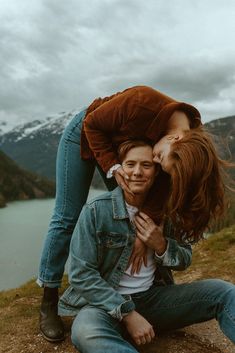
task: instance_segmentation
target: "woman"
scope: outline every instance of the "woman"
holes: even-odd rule
[[[212,221],[223,214],[225,209],[225,205],[224,190],[225,186],[224,181],[228,176],[224,169],[235,165],[219,159],[210,135],[204,131],[202,127],[198,128],[186,131],[180,136],[180,134],[166,135],[155,145],[153,150],[154,156],[154,161],[161,164],[162,170],[170,175],[170,186],[168,195],[165,194],[165,209],[162,211],[169,216],[179,231],[185,235],[183,236],[189,240],[197,241],[208,227]],[[158,180],[161,178],[159,174]]]
[[[146,139],[155,145],[155,161],[162,164],[161,159],[157,154],[158,143],[165,135],[169,138],[175,140],[183,140],[185,135],[197,128],[201,125],[200,114],[197,109],[188,104],[179,102],[149,87],[143,86],[137,86],[103,99],[98,98],[86,109],[75,116],[65,130],[59,145],[57,160],[57,190],[55,207],[45,242],[41,260],[38,284],[44,288],[44,295],[42,300],[40,320],[40,329],[45,338],[50,341],[56,341],[64,338],[63,324],[57,313],[58,291],[64,271],[64,266],[68,256],[70,240],[72,233],[81,210],[86,201],[95,166],[97,165],[109,190],[114,188],[118,184],[124,189],[128,191],[128,187],[125,181],[126,176],[119,163],[117,156],[117,147],[124,141],[128,139]],[[162,220],[167,208],[162,209],[168,201],[172,204],[175,198],[170,198],[171,177],[163,165],[152,192],[151,197],[143,210],[159,224]],[[178,221],[182,212],[182,221],[178,222],[178,226],[185,226],[186,232],[189,232],[189,225],[194,226],[195,221],[186,223],[187,215],[184,210],[185,199],[176,210],[173,204],[172,220]],[[183,190],[173,183],[172,195],[176,195],[178,190]],[[138,257],[138,248],[134,253],[134,257]],[[191,207],[189,198],[186,206]],[[198,134],[204,134],[199,129]],[[205,226],[205,221],[199,231]],[[140,258],[143,256],[140,250]],[[215,211],[213,207],[211,214]]]

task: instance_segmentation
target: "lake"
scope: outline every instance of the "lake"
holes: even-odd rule
[[[29,280],[37,277],[38,269],[43,242],[48,226],[54,205],[54,199],[46,199],[40,200],[19,201],[10,203],[4,208],[0,209],[0,240],[1,244],[0,249],[0,291],[17,287]],[[89,199],[104,192],[103,190],[96,190],[92,189],[89,194]]]

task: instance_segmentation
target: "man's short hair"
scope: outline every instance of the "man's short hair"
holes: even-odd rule
[[[122,163],[127,154],[132,148],[148,146],[152,148],[152,146],[150,142],[143,140],[128,140],[119,145],[118,150],[118,157],[120,162]]]

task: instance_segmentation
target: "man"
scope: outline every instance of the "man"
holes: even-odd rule
[[[206,280],[188,284],[174,285],[170,269],[183,270],[190,265],[192,253],[190,245],[178,242],[172,237],[173,233],[168,225],[164,227],[156,225],[152,220],[141,211],[156,174],[156,167],[152,159],[152,147],[142,141],[127,141],[119,147],[119,158],[125,171],[130,192],[123,191],[120,187],[89,202],[85,205],[80,216],[73,235],[70,248],[71,262],[69,274],[70,286],[65,292],[60,300],[59,306],[61,315],[77,315],[72,325],[72,342],[81,353],[127,352],[137,353],[136,349],[122,336],[126,331],[137,345],[151,342],[158,330],[174,329],[195,323],[211,319],[216,317],[222,330],[235,343],[235,285],[219,280]],[[140,239],[146,249],[145,262],[141,265],[138,273],[132,273],[128,266],[136,236]]]

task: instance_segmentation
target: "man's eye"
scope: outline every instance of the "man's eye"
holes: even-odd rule
[[[127,163],[126,166],[131,167],[135,166],[134,165],[133,163]]]
[[[152,164],[144,164],[144,167],[147,168],[151,168],[152,166]]]

